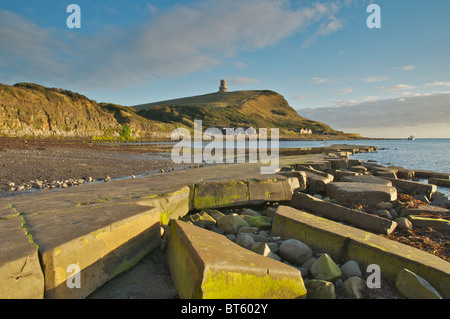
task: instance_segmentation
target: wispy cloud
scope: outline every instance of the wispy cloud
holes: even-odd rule
[[[328,83],[329,81],[329,79],[325,78],[315,77],[313,78],[312,78],[309,82],[313,84],[319,84]]]
[[[381,87],[382,90],[390,91],[403,90],[408,90],[415,89],[416,87],[411,85],[403,84],[396,84],[398,85],[390,86]]]
[[[415,69],[415,65],[405,65],[407,66],[403,66],[394,68],[394,70],[407,71],[409,71]]]
[[[347,87],[345,88],[344,88],[340,90],[338,90],[338,93],[341,94],[349,94],[353,92],[353,87]]]
[[[361,81],[369,83],[380,82],[385,81],[389,79],[389,77],[385,76],[372,76],[374,77],[369,77],[362,79],[361,80]]]
[[[439,81],[436,82],[428,83],[424,86],[427,87],[450,87],[450,81],[446,82],[437,82]]]

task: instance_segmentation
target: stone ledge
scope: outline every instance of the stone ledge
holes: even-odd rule
[[[351,259],[366,267],[370,264],[376,264],[380,266],[382,276],[395,281],[398,274],[405,267],[424,278],[439,291],[444,298],[450,298],[450,264],[442,259],[431,254],[368,232],[325,219],[287,206],[279,206],[273,221],[273,234],[286,238],[293,238],[301,241],[312,248],[321,251],[326,251],[334,259],[341,262]]]
[[[0,236],[1,240],[0,251],[0,299],[39,299],[43,298],[44,292],[44,276],[39,261],[37,248],[31,240],[23,226],[23,221],[20,215],[15,215],[5,219],[0,219]]]
[[[326,189],[327,193],[331,198],[335,198],[338,202],[343,204],[352,203],[356,203],[364,205],[375,205],[379,202],[387,202],[397,200],[397,190],[393,187],[379,184],[369,183],[343,182],[333,182],[326,185]]]
[[[295,268],[252,252],[230,241],[223,236],[179,220],[173,220],[169,236],[167,256],[171,274],[180,297],[184,299],[195,299],[199,298],[206,299],[270,298],[306,298],[306,291],[300,271]]]
[[[63,211],[56,210],[40,214],[31,214],[26,216],[27,227],[33,235],[33,240],[37,244],[45,280],[45,298],[84,298],[107,281],[122,272],[130,268],[146,254],[159,245],[160,241],[160,229],[159,212],[153,208],[138,205],[132,202],[113,203],[90,205],[77,207]],[[80,276],[81,288],[69,288],[66,283],[67,279],[73,273],[67,272],[68,266],[73,264],[78,265],[81,271]]]
[[[355,210],[339,205],[321,200],[307,194],[295,191],[290,204],[293,208],[304,209],[312,213],[321,215],[332,220],[345,222],[356,226],[362,229],[376,233],[385,234],[390,234],[396,228],[397,223],[388,219]]]

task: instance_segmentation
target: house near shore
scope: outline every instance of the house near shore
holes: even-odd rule
[[[312,130],[310,129],[305,128],[301,128],[297,131],[301,134],[308,134],[308,135],[312,134]]]

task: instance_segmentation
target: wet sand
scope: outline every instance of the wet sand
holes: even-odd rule
[[[0,192],[4,194],[5,192],[10,193],[12,183],[16,189],[22,184],[26,190],[26,185],[36,188],[36,181],[49,183],[53,181],[75,180],[92,178],[92,180],[103,180],[108,177],[111,179],[150,174],[164,170],[195,167],[190,164],[181,165],[173,163],[170,157],[170,148],[162,145],[130,145],[118,143],[109,143],[93,141],[73,140],[49,140],[6,138],[0,138]]]

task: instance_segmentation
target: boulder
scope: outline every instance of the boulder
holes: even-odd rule
[[[396,281],[396,286],[400,293],[409,299],[443,299],[439,293],[428,281],[409,270],[405,268],[399,272]]]
[[[240,227],[249,227],[248,223],[240,216],[237,214],[233,213],[233,214],[226,215],[219,219],[218,226],[224,230],[226,234],[227,233],[236,234]]]
[[[298,240],[294,239],[290,239],[283,241],[279,248],[279,252],[281,257],[286,260],[290,263],[300,266],[312,257],[312,250],[306,245],[302,242]]]
[[[250,227],[256,227],[260,229],[267,229],[271,227],[272,218],[271,218],[264,216],[255,216],[243,215],[242,218],[247,222]]]
[[[313,280],[306,281],[305,286],[307,290],[307,298],[310,299],[335,299],[336,297],[334,284],[328,281],[313,279]]]
[[[362,277],[362,273],[359,266],[357,262],[353,260],[350,260],[345,263],[345,264],[341,266],[341,270],[344,275],[348,277]]]
[[[363,293],[364,289],[366,286],[366,282],[358,276],[354,276],[356,277],[351,277],[344,281],[342,285],[342,289],[345,297],[353,299],[360,299],[363,297]]]
[[[342,272],[340,268],[335,264],[331,257],[327,254],[323,254],[315,261],[311,268],[311,272],[314,278],[316,279],[330,281],[334,280],[342,276]]]
[[[243,233],[239,233],[241,234],[238,234],[236,240],[236,244],[237,244],[247,249],[251,249],[252,246],[255,242],[253,238],[253,237],[248,234]]]
[[[401,230],[411,230],[413,229],[413,225],[409,219],[405,217],[401,217],[396,219],[395,220],[396,224],[397,222],[397,227]]]
[[[182,220],[187,222],[191,222],[195,225],[203,228],[212,229],[216,224],[216,220],[210,216],[210,215],[203,211],[201,211],[201,212],[184,216]]]

